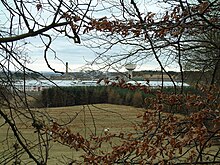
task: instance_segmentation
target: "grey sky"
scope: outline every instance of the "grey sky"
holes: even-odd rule
[[[80,44],[75,44],[72,40],[62,36],[56,38],[53,42],[51,46],[53,50],[49,50],[47,56],[49,62],[52,68],[54,68],[59,71],[65,71],[65,63],[68,62],[70,71],[79,71],[85,68],[86,63],[94,60],[96,56],[93,51],[83,46],[83,44],[79,45]],[[31,58],[29,63],[25,65],[34,70],[39,71],[50,71],[50,69],[48,68],[44,59],[44,45],[40,40],[40,36],[24,39],[28,43],[26,47],[27,49],[27,55]],[[159,70],[160,68],[158,64],[151,58],[147,59],[141,66],[138,65],[136,70]],[[150,4],[145,1],[139,1],[145,4],[141,7],[143,7],[143,12],[153,11],[155,12],[159,10],[158,6],[155,4],[150,7],[148,5]],[[32,12],[36,12],[36,18],[40,21],[44,21],[44,16],[48,14],[44,11],[37,13],[35,8],[31,8]],[[106,11],[94,12],[90,15],[94,15],[98,18],[104,16],[105,13],[107,13]],[[100,68],[94,65],[92,66],[88,66],[94,69],[98,69]],[[119,52],[119,49],[110,50],[114,53],[114,51]],[[0,19],[0,24],[3,24],[4,20]],[[6,13],[8,12],[2,11],[1,5],[0,7],[0,11]],[[6,16],[1,13],[0,18]],[[114,14],[120,14],[116,10]],[[175,70],[174,66],[173,68],[167,70]],[[120,70],[124,72],[124,69]]]
[[[47,54],[47,58],[51,66],[57,70],[61,71],[65,71],[65,63],[68,62],[69,64],[69,69],[72,71],[77,71],[81,70],[83,66],[87,63],[86,60],[91,61],[95,56],[93,52],[87,48],[81,45],[77,44],[74,43],[74,42],[63,37],[59,37],[54,40],[50,48],[54,50],[49,50]],[[50,71],[50,69],[48,68],[44,59],[44,51],[43,44],[40,42],[38,37],[36,38],[32,38],[32,39],[28,41],[28,38],[26,41],[31,43],[31,44],[27,46],[28,52],[28,56],[31,57],[30,63],[26,65],[34,70],[43,71]]]

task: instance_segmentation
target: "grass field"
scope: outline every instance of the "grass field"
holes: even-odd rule
[[[57,122],[64,125],[68,122],[68,127],[73,134],[79,133],[86,138],[91,137],[88,135],[99,135],[104,133],[104,128],[109,128],[109,132],[113,134],[123,132],[132,132],[134,124],[141,121],[141,118],[137,118],[137,115],[144,112],[146,110],[141,108],[136,108],[128,106],[107,104],[97,104],[95,105],[76,106],[68,107],[51,108],[43,109],[36,109],[38,112],[38,114],[47,114]],[[50,141],[50,150],[49,154],[48,165],[63,164],[68,164],[72,159],[77,160],[81,160],[80,156],[82,155],[82,151],[76,152],[75,150],[63,145],[56,142]],[[0,164],[12,164],[15,159],[8,160],[7,163],[3,162],[4,157],[9,156],[13,157],[15,154],[15,150],[13,146],[16,142],[13,133],[9,131],[8,126],[4,125],[4,121],[0,117],[0,123],[1,127],[0,132]],[[21,128],[23,135],[26,139],[37,140],[37,135],[34,131],[33,127],[30,126],[32,121],[26,119],[23,123],[17,122],[18,127]],[[28,164],[29,159],[26,154],[23,154],[21,158],[22,162],[21,164]],[[212,148],[208,149],[210,153],[215,153],[219,150],[219,146],[213,146]],[[104,149],[108,151],[111,149],[109,146],[104,146]],[[178,118],[185,118],[181,115],[177,115]],[[40,148],[35,148],[36,152]],[[117,139],[114,143],[118,143]],[[7,134],[8,139],[5,139]],[[3,153],[3,149],[5,152]],[[187,148],[183,149],[186,150]]]
[[[49,114],[56,121],[61,124],[64,124],[72,121],[68,126],[74,134],[78,132],[88,139],[90,134],[95,134],[99,135],[102,134],[105,128],[109,128],[109,132],[114,133],[119,133],[120,131],[127,132],[131,131],[133,126],[135,122],[138,122],[137,115],[145,110],[141,108],[133,108],[135,107],[107,104],[98,104],[94,105],[79,106],[67,107],[53,108],[43,109],[39,109],[40,112],[45,112]],[[75,158],[73,159],[79,158],[81,153],[60,144],[56,142],[51,142],[50,147],[50,153],[48,163],[49,165],[58,164],[64,163],[68,165],[68,158]],[[6,155],[14,153],[13,144],[15,143],[12,132],[8,131],[8,127],[4,126],[1,127],[0,134],[0,151],[3,149],[8,149],[8,151],[4,153]],[[31,121],[26,121],[27,123],[17,123],[22,129],[22,131],[27,139],[38,138],[34,136],[34,130],[29,128],[26,124]],[[4,141],[7,133],[8,137],[12,137]],[[23,157],[24,163],[28,163],[25,160],[25,154]],[[0,162],[4,156],[4,155],[0,155]],[[1,125],[3,122],[1,120]]]

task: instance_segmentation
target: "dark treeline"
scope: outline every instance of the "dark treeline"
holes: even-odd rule
[[[57,87],[47,89],[43,91],[42,92],[42,98],[41,96],[42,102],[44,107],[59,107],[66,106],[81,105],[88,104],[107,103],[118,104],[129,105],[138,107],[142,107],[144,104],[144,98],[145,98],[150,94],[146,94],[140,90],[134,91],[128,89],[124,89],[108,86],[104,86],[92,87],[86,86],[88,87],[73,87],[55,88]]]
[[[44,107],[60,107],[78,105],[92,104],[105,103],[117,104],[124,105],[128,105],[138,107],[145,107],[145,98],[153,97],[156,96],[152,93],[154,92],[148,93],[144,93],[143,91],[139,90],[121,89],[123,88],[108,86],[98,86],[96,87],[92,86],[89,86],[85,87],[67,87],[59,88],[55,87],[47,89],[43,91],[42,90],[41,103],[42,101]],[[173,88],[166,88],[166,92],[171,93],[173,92]],[[187,87],[186,91],[190,90],[192,92],[192,88],[188,89]],[[157,88],[153,91],[157,92]]]

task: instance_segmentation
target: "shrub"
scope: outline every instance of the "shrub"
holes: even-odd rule
[[[132,101],[132,105],[136,107],[142,107],[143,105],[143,100],[142,95],[140,91],[136,91],[133,96]]]

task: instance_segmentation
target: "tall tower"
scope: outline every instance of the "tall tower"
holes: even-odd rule
[[[128,75],[129,79],[133,78],[133,73],[132,73],[135,68],[136,68],[136,64],[129,63],[125,65],[125,67],[128,71]]]
[[[68,75],[68,62],[66,62],[66,73],[64,74]]]

